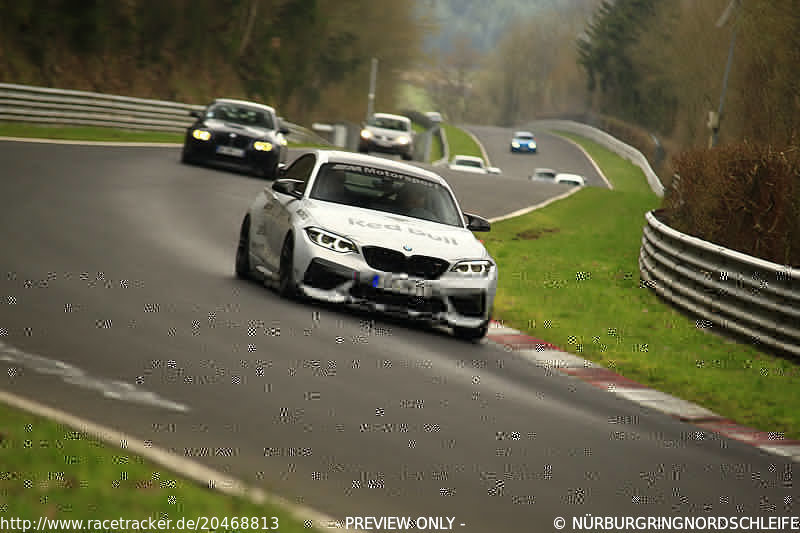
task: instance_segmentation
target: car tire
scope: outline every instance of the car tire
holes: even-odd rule
[[[455,337],[466,341],[475,341],[484,337],[488,331],[488,321],[476,328],[469,328],[453,326],[453,332]]]
[[[181,162],[184,164],[194,164],[194,159],[190,154],[186,147],[186,145],[184,145],[182,150],[181,157]]]
[[[299,290],[293,274],[293,266],[294,244],[293,235],[288,234],[281,249],[278,282],[278,293],[283,297],[289,299],[296,299],[299,295]]]
[[[413,158],[412,154],[404,154],[406,153],[402,154],[402,159],[408,161],[412,160]]]
[[[249,257],[249,241],[250,219],[248,215],[243,220],[240,231],[239,241],[238,241],[235,264],[235,273],[237,278],[242,279],[250,279],[251,275],[251,269]]]

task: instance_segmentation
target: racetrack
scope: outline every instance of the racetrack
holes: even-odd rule
[[[255,193],[268,183],[228,171],[179,164],[179,148],[103,147],[0,142],[0,236],[3,246],[0,258],[0,326],[8,334],[0,337],[0,388],[125,432],[332,515],[455,516],[458,531],[550,530],[555,516],[594,516],[791,514],[783,499],[798,492],[791,484],[791,462],[738,442],[708,434],[699,439],[695,427],[537,366],[489,344],[465,344],[440,331],[321,306],[284,301],[257,284],[233,279],[233,261],[240,220]],[[569,190],[568,186],[528,183],[524,169],[543,166],[585,174],[593,186],[603,183],[573,145],[538,132],[541,154],[506,154],[510,130],[474,128],[503,176],[480,176],[441,171],[451,182],[464,209],[494,218]]]

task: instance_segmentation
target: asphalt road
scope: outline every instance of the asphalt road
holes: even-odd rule
[[[237,233],[244,210],[265,182],[228,171],[180,165],[178,148],[121,148],[0,142],[0,334],[0,389],[73,413],[201,462],[333,516],[453,516],[457,531],[551,531],[554,517],[597,516],[790,514],[784,498],[799,493],[791,483],[794,464],[737,442],[711,436],[697,439],[694,427],[541,368],[490,345],[461,343],[440,331],[321,306],[288,302],[257,284],[238,281],[232,275]],[[566,190],[563,186],[532,184],[511,172],[512,163],[500,159],[509,135],[491,129],[484,140],[494,163],[506,171],[502,177],[450,176],[464,208],[490,217],[504,214]],[[567,171],[578,157],[569,144],[541,135],[543,150],[528,160]]]
[[[537,153],[511,153],[509,147],[513,130],[505,128],[489,126],[470,126],[466,128],[481,140],[492,166],[499,167],[503,172],[502,176],[513,180],[526,179],[534,173],[535,168],[550,168],[559,172],[579,174],[586,178],[587,186],[608,187],[591,163],[576,146],[560,137],[541,131],[533,131],[537,144]],[[559,187],[569,187],[564,184]]]

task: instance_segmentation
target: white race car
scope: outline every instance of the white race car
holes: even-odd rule
[[[318,150],[301,155],[287,168],[281,170],[280,178],[257,195],[242,222],[235,266],[237,277],[244,278],[257,277],[276,287],[282,296],[304,296],[323,301],[364,306],[377,311],[426,320],[450,326],[457,337],[477,340],[486,334],[496,290],[498,269],[495,262],[471,231],[490,231],[490,223],[481,217],[462,212],[448,184],[437,174],[405,163],[348,152]]]
[[[455,155],[448,167],[452,170],[475,173],[486,174],[500,174],[501,170],[496,167],[487,167],[484,161],[481,157],[462,155]]]

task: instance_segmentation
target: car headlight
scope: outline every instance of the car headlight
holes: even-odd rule
[[[200,129],[194,129],[192,133],[192,136],[196,139],[203,141],[208,141],[211,137],[211,133],[208,131]]]
[[[537,146],[535,141],[530,141],[529,143],[529,147],[532,148],[536,148],[536,146]]]
[[[364,139],[368,139],[372,137],[372,133],[368,130],[366,129],[362,129],[360,133],[361,137]]]
[[[318,245],[333,251],[342,253],[357,252],[355,244],[351,241],[338,235],[316,227],[308,227],[305,230],[311,241]]]
[[[272,143],[265,141],[258,141],[254,142],[253,146],[256,151],[271,151],[273,147]]]
[[[520,147],[520,143],[519,142],[515,140],[516,141],[512,141],[511,146],[514,148],[518,148]]]
[[[455,264],[449,271],[462,275],[480,276],[484,277],[488,275],[494,264],[488,260],[468,260],[466,261],[461,261]]]
[[[283,146],[286,146],[288,143],[286,139],[285,138],[281,138],[280,140],[280,144]]]
[[[396,137],[395,141],[400,144],[407,144],[410,142],[410,138],[407,136],[400,136]]]

